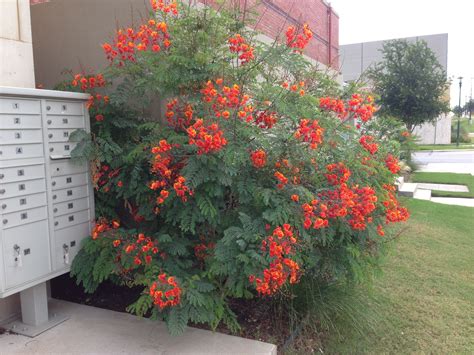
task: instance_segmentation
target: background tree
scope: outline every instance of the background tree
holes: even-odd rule
[[[449,86],[446,74],[433,52],[427,45],[425,41],[417,41],[411,44],[405,40],[394,40],[385,43],[382,50],[383,61],[377,64],[369,73],[369,78],[373,81],[375,90],[379,96],[380,112],[400,118],[411,132],[418,125],[434,120],[442,113],[450,111],[445,94]]]

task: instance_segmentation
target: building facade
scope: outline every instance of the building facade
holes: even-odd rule
[[[369,68],[383,59],[381,51],[384,43],[389,40],[377,41],[344,45],[340,46],[340,58],[342,75],[345,82],[359,80]],[[443,114],[431,123],[426,123],[415,128],[414,133],[419,139],[419,143],[424,144],[447,144],[451,143],[451,122],[452,114]],[[445,72],[447,72],[448,62],[447,58],[448,50],[448,33],[438,34],[405,38],[409,42],[421,40],[425,41],[430,49],[434,52],[438,60]]]
[[[62,79],[61,70],[70,69],[75,72],[91,69],[103,68],[108,64],[100,44],[108,41],[116,28],[137,24],[150,13],[149,0],[116,0],[112,1],[86,0],[31,0],[36,3],[31,8],[31,15],[36,82],[46,88],[51,88]],[[299,26],[307,22],[314,33],[313,39],[304,52],[314,62],[330,68],[337,74],[339,67],[339,18],[330,5],[323,0],[259,0],[257,5],[257,0],[228,0],[229,6],[237,6],[250,8],[257,13],[256,30],[262,33],[270,41],[279,36],[283,36],[288,25]],[[220,5],[214,0],[191,1],[218,8]]]

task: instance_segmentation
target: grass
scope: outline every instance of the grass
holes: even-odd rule
[[[474,118],[471,125],[470,123],[469,125],[469,120],[468,118],[464,118],[462,119],[461,120],[461,126],[465,128],[468,132],[473,133],[474,133]],[[453,118],[453,123],[451,124],[455,124],[456,120],[454,119]]]
[[[474,354],[474,260],[473,256],[474,244],[474,208],[443,205],[421,200],[409,200],[407,203],[412,215],[405,230],[383,267],[384,275],[376,280],[370,292],[363,289],[353,302],[363,303],[365,312],[376,320],[375,326],[364,328],[363,324],[354,328],[352,319],[340,319],[338,328],[345,330],[340,334],[331,334],[325,349],[326,353],[348,354],[427,353],[439,354],[456,353]]]
[[[411,177],[412,181],[415,182],[436,183],[443,184],[452,184],[465,185],[469,188],[469,192],[451,192],[432,190],[432,196],[439,197],[457,197],[474,198],[474,176],[467,174],[443,173],[415,172]]]
[[[447,150],[466,149],[474,149],[474,144],[466,143],[462,143],[458,146],[457,147],[455,143],[451,144],[447,144],[431,145],[416,145],[415,150],[416,151],[438,151]]]

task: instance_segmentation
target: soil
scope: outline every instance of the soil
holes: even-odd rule
[[[300,353],[311,353],[319,350],[321,342],[319,334],[301,334],[291,339],[290,322],[286,312],[278,312],[273,304],[264,299],[243,300],[235,299],[230,302],[231,309],[237,316],[238,321],[241,326],[241,331],[237,334],[232,333],[224,324],[219,325],[216,331],[227,334],[235,335],[250,339],[276,344],[280,350],[284,347]],[[93,294],[86,294],[81,286],[76,285],[75,280],[66,274],[51,280],[52,297],[81,304],[122,312],[126,312],[126,308],[140,296],[142,288],[129,288],[116,285],[108,281],[101,284]],[[191,326],[202,329],[211,330],[208,325],[198,324],[190,324]]]

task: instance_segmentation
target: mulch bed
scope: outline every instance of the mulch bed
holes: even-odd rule
[[[290,329],[290,321],[285,312],[276,312],[272,303],[267,300],[262,299],[244,300],[232,300],[230,304],[232,310],[236,313],[238,321],[242,328],[240,334],[232,334],[228,328],[222,323],[216,330],[221,333],[241,336],[245,338],[267,342],[275,344],[281,349],[282,345],[289,344],[288,340],[291,336]],[[138,298],[142,290],[141,288],[130,288],[118,286],[108,281],[101,284],[93,294],[86,294],[81,286],[76,285],[75,280],[66,274],[51,280],[51,285],[52,297],[55,298],[77,303],[111,310],[121,312],[126,312],[126,308]],[[320,345],[320,341],[319,337],[305,336],[304,346],[300,345],[302,339],[296,339],[290,343],[298,348],[304,347],[304,353],[311,352],[312,349],[308,349],[308,340],[311,344],[309,347],[318,349]],[[191,326],[202,329],[211,330],[207,325],[197,324]]]

